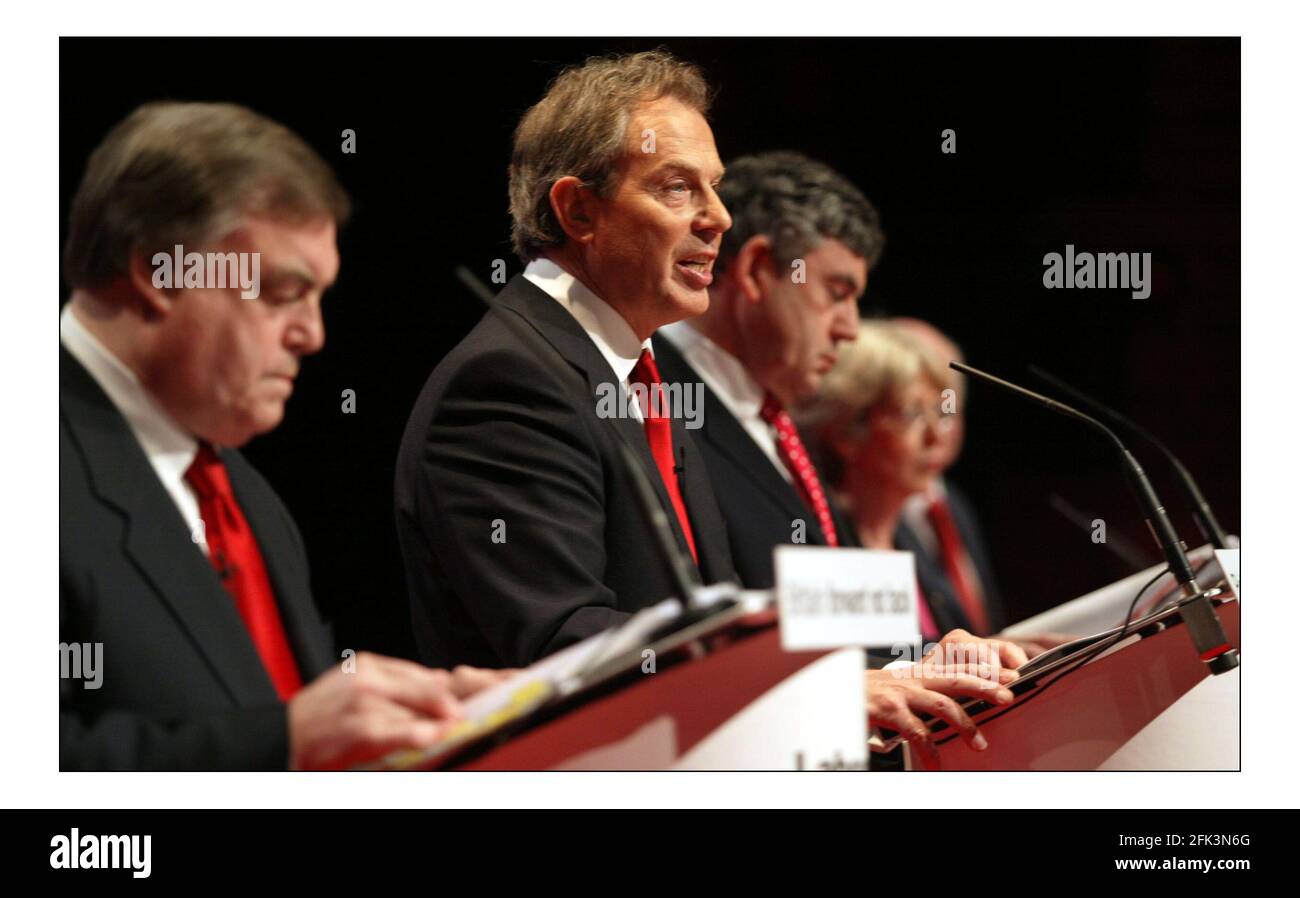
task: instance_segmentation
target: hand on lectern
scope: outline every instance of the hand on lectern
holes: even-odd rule
[[[1024,652],[1013,643],[1003,640],[978,638],[963,630],[954,630],[946,635],[920,662],[870,671],[866,674],[868,726],[893,729],[909,741],[928,742],[932,734],[917,715],[924,713],[945,721],[960,733],[964,741],[974,750],[984,751],[989,745],[972,720],[954,699],[974,698],[1002,705],[1011,703],[1015,697],[1005,685],[1018,677],[1013,668],[1027,662]]]
[[[361,652],[352,661],[337,665],[313,681],[290,700],[287,710],[291,769],[345,769],[399,750],[426,748],[440,738],[448,725],[460,717],[459,701],[512,675],[515,671],[491,671],[461,666],[452,671],[431,669],[410,661]]]
[[[986,638],[978,637],[963,629],[956,629],[943,636],[921,663],[931,659],[944,666],[979,664],[1015,669],[1028,662],[1028,657],[1024,649],[1014,641],[1002,636]]]
[[[999,634],[991,638],[1011,642],[1020,647],[1029,659],[1078,638],[1077,635],[1049,632],[1013,635]]]

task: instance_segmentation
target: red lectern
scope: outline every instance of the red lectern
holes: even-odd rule
[[[1044,676],[1048,684],[1019,695],[1015,704],[974,716],[991,747],[982,753],[969,749],[954,732],[938,733],[931,748],[909,748],[912,767],[919,770],[1096,770],[1170,707],[1210,675],[1173,610],[1135,630],[1134,634],[1086,664],[1059,675],[1060,681]],[[1239,603],[1231,599],[1217,603],[1217,613],[1231,644],[1240,646]],[[1236,720],[1226,728],[1227,738],[1235,738]]]
[[[540,715],[521,731],[506,733],[495,744],[479,745],[441,765],[448,770],[530,770],[801,769],[863,768],[866,758],[863,685],[864,658],[861,649],[787,653],[781,649],[778,629],[769,616],[761,624],[731,625],[706,637],[664,644],[667,654],[677,653],[676,663],[661,650],[657,656],[668,663],[658,672],[629,671],[598,689]]]

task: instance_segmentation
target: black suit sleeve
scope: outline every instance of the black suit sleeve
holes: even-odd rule
[[[433,543],[432,550],[454,593],[504,664],[519,666],[626,619],[629,614],[615,609],[615,594],[601,581],[607,565],[618,561],[607,557],[605,545],[606,482],[597,444],[572,390],[566,390],[558,374],[525,353],[487,352],[470,358],[452,376],[427,426],[415,481],[421,530]]]
[[[277,704],[264,707],[233,710],[168,726],[125,711],[108,711],[89,723],[67,708],[66,692],[81,686],[67,679],[61,681],[60,738],[60,770],[287,770],[289,750],[286,706]]]
[[[78,696],[85,688],[80,679],[60,677],[59,752],[60,770],[286,770],[289,760],[287,706],[275,701],[264,706],[224,710],[169,723],[126,710],[113,709],[92,713],[78,707]],[[63,632],[74,616],[86,617],[85,612],[77,613],[79,591],[76,576],[64,571],[61,576],[60,607],[60,636],[63,641],[73,641]]]

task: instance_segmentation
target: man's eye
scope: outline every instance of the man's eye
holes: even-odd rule
[[[294,302],[301,296],[301,291],[286,289],[267,292],[262,293],[262,300],[269,305],[275,306],[284,305]]]
[[[682,192],[689,191],[690,187],[684,182],[674,182],[667,185],[666,189],[670,192]]]

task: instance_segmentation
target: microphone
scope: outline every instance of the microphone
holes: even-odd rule
[[[1191,474],[1176,455],[1160,440],[1147,430],[1117,411],[1037,366],[1032,365],[1028,368],[1032,374],[1083,405],[1089,408],[1147,442],[1163,455],[1173,469],[1184,492],[1191,501],[1194,516],[1203,534],[1217,550],[1228,548],[1227,536]]]
[[[1101,433],[1113,443],[1125,468],[1129,481],[1142,508],[1151,531],[1165,556],[1170,571],[1179,584],[1183,597],[1178,609],[1201,659],[1213,674],[1222,674],[1239,666],[1239,654],[1228,642],[1216,613],[1197,584],[1192,566],[1163,506],[1137,460],[1114,432],[1096,419],[1065,404],[959,362],[950,361],[949,368],[999,387],[1057,413],[1085,423]]]
[[[654,491],[653,487],[632,450],[621,440],[617,443],[626,469],[630,475],[644,513],[650,521],[660,553],[680,594],[684,609],[691,611],[697,608],[696,592],[703,584],[696,566],[686,560],[677,544],[665,512]]]

